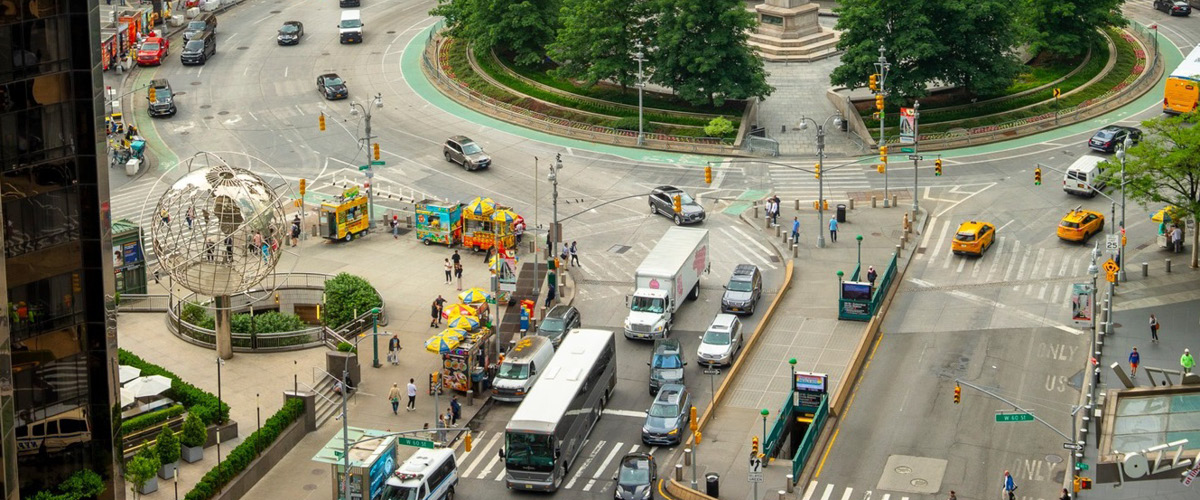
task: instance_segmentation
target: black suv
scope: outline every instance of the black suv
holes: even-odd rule
[[[176,115],[177,109],[173,99],[173,92],[167,79],[155,79],[150,82],[149,87],[154,89],[154,99],[149,99],[148,110],[149,115],[153,117],[168,116]]]
[[[1113,153],[1119,144],[1123,143],[1126,137],[1131,139],[1132,144],[1136,145],[1140,141],[1142,134],[1140,128],[1112,125],[1101,129],[1089,140],[1088,145],[1091,149],[1107,153]]]
[[[186,65],[199,64],[205,64],[210,57],[216,54],[216,42],[215,35],[210,32],[203,32],[194,36],[186,42],[180,56],[182,63]]]
[[[705,219],[705,212],[701,205],[685,192],[673,186],[661,186],[654,189],[649,196],[649,206],[652,214],[660,214],[673,220],[676,225],[701,222]],[[681,211],[676,213],[674,207],[674,200],[677,195],[680,199]]]
[[[758,267],[751,264],[738,264],[735,269],[725,289],[721,302],[721,312],[728,313],[753,314],[761,296],[762,286],[762,276]]]
[[[655,341],[654,350],[651,361],[646,364],[650,366],[649,389],[650,396],[654,396],[662,386],[669,384],[684,384],[685,377],[683,367],[688,364],[684,359],[679,341],[675,339],[661,339]]]
[[[581,324],[581,317],[579,311],[573,306],[559,304],[555,306],[548,311],[538,326],[537,335],[549,338],[556,349],[560,345],[567,332],[574,328],[579,328]]]

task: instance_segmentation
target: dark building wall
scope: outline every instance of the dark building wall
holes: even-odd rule
[[[3,286],[6,321],[0,321],[0,474],[0,500],[28,497],[42,489],[51,488],[76,471],[87,469],[100,473],[107,487],[103,499],[124,499],[124,486],[117,472],[119,456],[115,434],[119,400],[116,382],[116,341],[111,234],[103,128],[102,74],[100,69],[98,0],[13,0],[0,7],[0,165],[4,251],[0,275]]]

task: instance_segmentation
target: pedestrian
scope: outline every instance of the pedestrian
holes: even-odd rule
[[[257,252],[262,248],[263,244],[263,237],[260,231],[256,231],[253,237],[253,247]]]
[[[547,296],[545,302],[545,307],[550,307],[554,300],[556,292],[555,284],[551,281],[548,285],[547,292]]]
[[[766,215],[772,226],[776,224],[778,213],[778,206],[775,202],[773,198],[769,198],[767,202]]]
[[[837,240],[838,223],[835,215],[830,217],[829,224],[829,230],[832,242],[836,242]]]
[[[436,299],[431,303],[431,320],[430,327],[433,328],[438,326],[439,319],[440,313],[440,309]]]
[[[408,399],[406,409],[407,411],[411,411],[415,410],[415,405],[417,392],[417,388],[412,377],[410,380],[407,385],[407,395]]]
[[[445,304],[447,301],[439,294],[434,302],[437,311],[436,326],[440,326],[440,322],[444,311]]]
[[[343,393],[343,386],[342,382],[339,380],[337,381],[336,381],[333,389],[336,395],[337,394],[342,395]]]
[[[160,284],[160,271],[156,268],[153,273],[153,278],[156,284]]]
[[[1180,362],[1184,372],[1187,373],[1191,373],[1192,369],[1195,365],[1195,362],[1193,357],[1190,353],[1189,349],[1185,348],[1184,352],[1181,358]]]
[[[1069,492],[1066,488],[1062,488],[1062,494],[1059,499],[1060,500],[1071,500],[1071,496]]]
[[[490,262],[493,252],[496,249],[493,247],[488,247],[485,251],[485,253],[483,257],[483,262],[486,264],[490,264]]]
[[[301,233],[301,226],[298,218],[294,220],[291,229],[291,247],[297,247],[298,243]]]
[[[453,264],[457,265],[459,264],[461,260],[461,256],[459,254],[458,250],[454,250],[454,251],[451,257],[451,260]]]
[[[1149,324],[1150,330],[1152,337],[1152,342],[1157,343],[1159,340],[1158,336],[1158,332],[1160,325],[1156,318],[1155,314],[1150,314],[1149,320]]]
[[[443,416],[445,423],[445,427],[449,428],[454,427],[453,418],[453,409],[448,407],[445,412]]]
[[[441,414],[438,418],[438,428],[436,432],[437,436],[437,441],[441,443],[446,443],[446,431],[443,429],[449,427],[449,423],[446,414]]]
[[[189,206],[185,214],[185,218],[189,231],[193,228],[194,207]]]
[[[1137,377],[1136,376],[1137,369],[1140,362],[1140,356],[1138,352],[1136,347],[1133,347],[1128,359],[1131,367],[1131,372],[1133,377]]]
[[[954,490],[950,491],[948,500],[957,500],[956,493]]]
[[[398,415],[398,410],[400,402],[401,393],[397,383],[393,383],[388,395],[393,411],[393,415]]]
[[[570,255],[571,265],[574,266],[580,266],[579,262],[577,250],[577,241],[572,241],[569,251]]]
[[[878,275],[876,271],[873,266],[869,266],[867,274],[867,278],[872,288],[873,288]]]
[[[394,239],[398,239],[399,231],[399,226],[398,215],[394,215],[390,223],[391,231],[393,235]]]
[[[399,363],[398,357],[399,353],[402,349],[400,342],[397,335],[393,335],[389,342],[389,361],[394,365],[398,365]]]
[[[452,419],[451,424],[455,426],[457,422],[461,417],[461,405],[457,399],[457,395],[453,395],[450,403],[452,412]]]
[[[561,252],[560,257],[560,262],[568,262],[568,257],[570,252],[570,248],[568,244],[564,242]]]
[[[232,263],[233,259],[233,235],[228,235],[225,240],[225,259],[227,263]]]
[[[1174,253],[1178,253],[1182,252],[1183,248],[1183,231],[1177,224],[1172,231],[1171,236],[1172,247]]]
[[[1009,471],[1007,469],[1004,473],[1003,486],[1003,490],[1008,496],[1008,500],[1015,500],[1015,491],[1017,487]]]
[[[526,226],[523,220],[516,222],[513,228],[515,237],[515,241],[518,246],[521,243]]]
[[[160,209],[160,218],[161,224],[169,226],[170,220],[169,212],[166,208]]]
[[[452,280],[453,266],[448,257],[444,261],[445,284],[451,284]]]
[[[798,239],[800,231],[800,224],[798,220],[798,216],[794,217],[791,232],[791,242],[794,244],[798,244]]]
[[[454,263],[454,273],[456,277],[457,281],[457,290],[462,292],[462,283],[463,267],[461,263]]]

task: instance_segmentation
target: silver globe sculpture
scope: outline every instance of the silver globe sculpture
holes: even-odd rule
[[[201,152],[181,163],[188,170],[160,196],[155,206],[151,231],[152,247],[161,269],[179,285],[197,294],[215,298],[217,353],[223,359],[232,358],[232,336],[230,326],[230,297],[249,291],[273,273],[282,255],[289,226],[280,196],[262,177],[245,168],[231,166],[214,153]]]

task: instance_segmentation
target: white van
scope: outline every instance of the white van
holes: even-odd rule
[[[74,445],[82,444],[91,440],[90,425],[85,408],[77,408],[25,425],[18,426],[15,430],[16,442],[19,456],[31,455],[39,453],[55,453],[66,449]]]
[[[432,500],[453,499],[458,479],[457,468],[453,448],[423,449],[418,450],[399,467],[386,482],[381,500]]]
[[[507,353],[493,381],[492,387],[492,397],[498,401],[517,402],[522,401],[544,369],[548,365],[554,354],[553,341],[548,337],[537,335],[530,335],[519,340],[511,351]]]
[[[1099,179],[1104,170],[1099,165],[1107,159],[1102,156],[1084,155],[1075,160],[1068,168],[1064,175],[1063,188],[1066,193],[1090,197],[1095,197],[1095,190],[1103,190],[1106,184]]]
[[[361,18],[360,10],[346,10],[341,12],[341,20],[338,26],[339,31],[340,43],[344,44],[349,43],[361,43],[363,40],[363,25]]]

